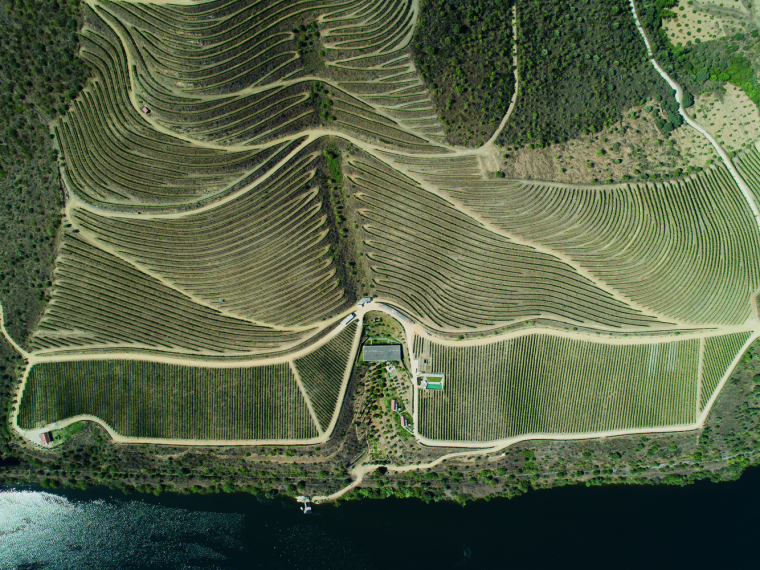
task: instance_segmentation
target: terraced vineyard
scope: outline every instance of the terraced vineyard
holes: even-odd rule
[[[93,28],[82,36],[82,55],[96,73],[96,79],[76,102],[57,132],[62,152],[67,164],[66,172],[72,188],[80,197],[98,203],[114,205],[151,204],[179,204],[196,201],[202,197],[237,190],[255,179],[285,147],[281,144],[265,149],[255,149],[230,153],[223,149],[201,148],[150,128],[132,105],[129,96],[130,81],[126,56],[116,33],[92,12],[87,11],[87,25]]]
[[[745,342],[759,334],[756,296],[760,288],[760,232],[753,212],[760,197],[760,155],[754,148],[723,162],[691,176],[653,182],[577,186],[504,178],[504,133],[516,124],[537,123],[522,114],[531,87],[511,69],[526,70],[511,42],[526,37],[519,20],[480,22],[500,39],[498,62],[468,97],[457,58],[441,64],[456,86],[424,85],[414,54],[435,59],[440,41],[446,53],[488,53],[474,27],[456,50],[432,32],[412,47],[415,28],[429,5],[412,0],[220,0],[154,4],[141,0],[86,0],[81,52],[94,77],[51,129],[59,150],[65,211],[54,280],[39,298],[50,299],[33,335],[16,347],[31,367],[14,412],[18,430],[30,438],[47,423],[82,414],[96,416],[122,437],[238,441],[327,441],[338,421],[366,310],[378,310],[397,318],[414,342],[413,360],[428,358],[447,377],[442,392],[420,392],[413,424],[428,445],[481,443],[533,433],[557,434],[695,427],[705,419],[710,401]],[[459,131],[461,141],[489,140],[479,148],[450,145],[443,134],[447,100],[476,132]],[[499,105],[470,118],[467,101],[496,101]],[[378,301],[358,309],[355,302],[369,295]],[[508,2],[498,2],[498,14],[514,13]],[[447,19],[446,29],[457,35],[463,27]],[[626,19],[626,34],[638,29]]]
[[[115,257],[74,236],[67,237],[61,249],[56,271],[56,286],[52,304],[46,312],[31,343],[34,349],[112,348],[168,350],[176,349],[197,353],[271,351],[302,337],[303,333],[256,325],[248,321],[224,316],[217,310],[196,302],[177,291],[142,273]]]
[[[749,337],[750,333],[738,333],[730,335],[715,337],[704,338],[704,346],[703,367],[701,381],[701,388],[700,409],[704,409],[710,399],[731,362],[736,356]]]
[[[614,346],[537,334],[479,347],[466,348],[448,347],[417,339],[415,352],[428,356],[433,370],[445,374],[446,388],[441,392],[424,392],[420,399],[419,433],[424,437],[438,440],[482,442],[530,434],[576,433],[645,428],[694,423],[696,416],[697,381],[700,343],[696,340],[646,345]]]
[[[668,320],[692,323],[741,324],[752,314],[751,297],[760,285],[757,261],[760,256],[756,225],[741,193],[725,169],[720,167],[682,181],[595,188],[553,186],[537,183],[498,183],[479,181],[457,187],[456,181],[442,182],[442,191],[475,213],[511,235],[547,247],[566,256],[598,280],[639,304],[655,311]]]
[[[735,158],[734,162],[753,192],[756,201],[760,201],[760,154],[756,148],[751,148]]]
[[[545,254],[487,229],[443,199],[425,190],[408,177],[396,173],[376,160],[351,160],[352,180],[363,219],[367,257],[374,271],[378,293],[390,298],[420,318],[441,329],[455,329],[463,327],[489,327],[522,319],[544,315],[563,320],[615,328],[649,327],[659,321],[617,300],[555,256]],[[391,211],[386,204],[403,203],[405,208]]]
[[[174,219],[138,220],[108,217],[84,211],[75,212],[72,218],[80,227],[91,232],[93,238],[115,249],[133,262],[163,276],[180,290],[196,296],[209,304],[215,304],[240,317],[282,325],[300,325],[337,312],[344,304],[344,291],[339,287],[328,253],[326,218],[314,179],[316,155],[307,148],[287,163],[255,192],[251,192],[211,210]]]
[[[79,415],[96,416],[122,436],[144,438],[208,440],[302,440],[316,437],[317,433],[302,395],[287,364],[250,368],[203,368],[134,361],[106,360],[38,364],[31,370],[18,420],[22,428],[29,429]]]
[[[345,388],[346,373],[352,364],[353,346],[358,326],[354,323],[347,327],[337,336],[329,342],[304,358],[295,360],[294,365],[298,371],[306,393],[311,402],[316,414],[319,427],[322,431],[326,431],[332,419],[338,411],[336,408],[341,398],[342,393]]]
[[[317,125],[326,125],[360,138],[387,146],[425,152],[430,146],[442,150],[431,140],[444,136],[431,101],[417,73],[407,47],[416,15],[415,3],[403,0],[390,0],[376,3],[307,1],[295,3],[282,1],[257,3],[241,10],[228,9],[236,3],[212,2],[207,10],[115,2],[102,7],[103,17],[122,30],[121,37],[133,53],[134,79],[140,86],[140,101],[152,106],[163,125],[201,140],[237,144],[263,144]],[[313,80],[328,84],[329,106],[314,108]],[[312,35],[316,21],[320,30]]]

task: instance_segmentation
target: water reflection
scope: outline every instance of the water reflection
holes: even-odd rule
[[[208,569],[227,567],[224,562],[230,553],[242,550],[240,535],[244,517],[240,514],[226,514],[179,509],[150,504],[137,500],[100,500],[81,502],[42,492],[9,490],[0,492],[0,568],[15,568],[22,567],[59,569],[162,568],[190,569],[200,567]]]

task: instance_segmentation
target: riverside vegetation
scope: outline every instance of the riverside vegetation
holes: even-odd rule
[[[518,4],[481,0],[455,6],[430,0],[213,2],[199,6],[89,0],[81,6],[55,4],[80,31],[44,45],[72,63],[64,98],[46,91],[39,98],[45,131],[50,175],[59,184],[26,213],[45,217],[48,236],[26,260],[34,279],[12,278],[40,295],[37,312],[20,319],[15,296],[2,299],[8,334],[19,345],[5,353],[3,480],[84,486],[106,484],[123,489],[333,494],[370,469],[352,496],[419,496],[428,500],[514,494],[570,481],[683,482],[729,476],[755,460],[756,409],[747,398],[757,365],[756,293],[760,287],[760,232],[753,212],[760,187],[757,152],[748,149],[728,160],[666,180],[638,178],[596,187],[507,178],[500,164],[513,148],[545,147],[612,126],[630,106],[649,104],[663,137],[686,128],[671,90],[650,65],[629,4],[622,1]],[[404,348],[392,377],[382,364],[362,362],[359,348],[384,334]],[[422,361],[427,371],[446,373],[445,391],[417,392],[415,367]],[[660,435],[621,435],[601,441],[519,442],[519,438],[592,437],[613,431],[662,430]],[[86,415],[48,449],[37,444],[41,430]],[[35,69],[29,26],[20,25],[20,48]],[[14,153],[14,169],[42,159]],[[15,179],[21,201],[36,191]],[[13,4],[26,19],[35,3]],[[369,308],[355,306],[367,294],[377,298]],[[749,354],[727,383],[737,357]]]

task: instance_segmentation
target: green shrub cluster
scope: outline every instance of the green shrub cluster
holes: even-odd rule
[[[667,136],[676,128],[680,127],[683,123],[683,118],[679,112],[679,105],[673,98],[660,102],[660,109],[654,111],[655,116],[659,117],[656,121],[657,126],[663,134]],[[685,104],[688,102],[684,96],[684,106],[691,106]],[[692,105],[693,103],[693,97],[689,94]],[[663,118],[663,116],[668,118]]]
[[[12,414],[12,403],[14,390],[17,382],[17,371],[23,363],[22,359],[10,345],[2,339],[0,343],[0,472],[12,453],[10,445],[12,438],[10,418]]]
[[[512,12],[508,0],[463,0],[456,2],[445,0],[421,0],[420,15],[412,44],[414,56],[426,85],[432,90],[437,111],[446,128],[447,138],[457,144],[471,143],[482,144],[490,137],[507,111],[514,92],[514,72],[512,63]]]
[[[318,67],[322,67],[324,52],[321,48],[319,27],[316,21],[312,21],[308,26],[302,23],[291,31],[297,39],[296,44],[297,52],[299,56],[303,61],[304,69],[312,72]]]
[[[659,0],[641,4],[638,11],[641,23],[647,30],[658,63],[684,87],[684,107],[690,107],[694,102],[692,94],[718,89],[726,82],[732,83],[743,90],[755,104],[760,104],[760,87],[755,78],[756,74],[753,68],[753,62],[747,55],[757,52],[760,47],[760,31],[754,30],[747,34],[740,32],[708,42],[702,42],[697,38],[693,44],[690,39],[685,46],[671,44],[665,30],[662,26],[664,20],[674,17],[679,0]]]
[[[6,130],[15,128],[7,125],[17,116],[32,108],[51,118],[64,113],[68,103],[76,97],[87,79],[88,69],[75,55],[78,45],[77,31],[80,23],[79,0],[0,0],[0,64],[3,76],[2,94],[0,98],[0,123]],[[21,156],[28,156],[22,147],[15,146]],[[13,137],[11,130],[7,133]]]
[[[672,97],[672,92],[648,62],[645,45],[635,26],[629,3],[624,0],[578,0],[570,2],[563,0],[544,0],[518,4],[518,61],[520,92],[515,111],[501,140],[502,144],[521,146],[529,144],[539,146],[563,141],[584,133],[594,132],[621,119],[621,112],[657,94]]]
[[[78,48],[77,32],[80,22],[79,0],[0,0],[0,143],[0,229],[4,238],[0,247],[0,297],[10,333],[19,341],[24,341],[32,328],[46,296],[52,270],[59,215],[61,189],[56,166],[56,154],[46,122],[65,112],[68,103],[78,95],[87,78],[88,70],[75,55]]]
[[[320,82],[315,82],[312,86],[312,90],[307,102],[313,106],[316,112],[318,112],[320,119],[328,122],[335,121],[336,117],[333,112],[333,101],[330,97],[330,93],[324,85]]]
[[[716,41],[697,44],[686,48],[679,47],[673,48],[675,60],[679,65],[684,85],[696,93],[713,90],[728,82],[735,85],[744,91],[755,104],[760,104],[760,88],[755,79],[756,74],[751,60],[738,51],[739,46],[730,39],[723,38]],[[754,40],[752,47],[760,46],[760,40]],[[740,33],[735,35],[745,37]]]

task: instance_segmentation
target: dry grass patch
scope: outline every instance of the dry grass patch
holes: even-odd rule
[[[719,9],[723,11],[730,11],[740,13],[746,16],[750,16],[750,11],[746,5],[745,7],[744,2],[738,0],[700,0],[693,5],[699,9],[703,9],[707,10],[712,9]]]
[[[700,10],[695,10],[688,8],[682,11],[676,10],[676,18],[663,21],[663,27],[673,45],[686,45],[689,40],[693,42],[697,39],[703,42],[714,40],[727,35],[726,28],[727,20],[719,16],[712,15]]]
[[[657,177],[671,175],[676,167],[685,170],[689,167],[704,166],[704,160],[694,160],[681,145],[681,139],[675,135],[667,140],[656,125],[657,115],[645,111],[646,106],[639,106],[626,111],[621,121],[595,134],[581,136],[568,142],[537,149],[524,148],[506,152],[507,156],[502,162],[501,168],[508,178],[523,180],[538,180],[571,183],[618,182],[627,176],[631,179],[637,179],[643,174]],[[492,169],[493,161],[486,161],[486,166]]]
[[[736,151],[748,146],[760,137],[760,114],[757,107],[744,92],[734,85],[726,84],[725,91],[707,93],[697,96],[695,105],[690,110],[692,115],[707,131],[711,133],[727,151]]]
[[[673,131],[670,138],[675,141],[685,161],[691,165],[697,167],[705,167],[719,162],[719,157],[711,143],[700,133],[686,124]]]

